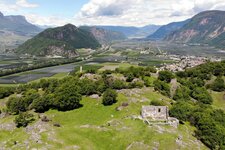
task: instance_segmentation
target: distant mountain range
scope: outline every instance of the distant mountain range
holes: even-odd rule
[[[18,16],[4,16],[0,11],[0,30],[9,31],[10,31],[16,34],[26,36],[28,35],[29,36],[35,35],[43,30],[40,29],[40,28],[28,22],[27,21],[24,16],[16,15]]]
[[[184,43],[198,43],[207,44],[218,47],[223,48],[225,48],[225,11],[206,11],[200,13],[196,15],[186,24],[178,30],[175,31],[171,33],[167,36],[165,38],[166,41]]]
[[[47,29],[37,35],[33,38],[27,41],[23,44],[18,47],[15,51],[18,53],[26,53],[34,55],[39,55],[43,56],[48,55],[55,55],[71,57],[77,55],[76,50],[76,49],[83,48],[93,48],[93,49],[97,48],[101,46],[97,40],[93,35],[92,33],[82,29],[78,28],[75,26],[71,24],[67,24],[67,25],[60,27]]]
[[[24,16],[4,16],[3,13],[0,12],[0,51],[2,51],[2,52],[7,49],[11,49],[16,47],[32,37],[42,31],[42,29],[28,22],[27,21]]]
[[[148,26],[140,27],[124,26],[96,26],[99,28],[105,29],[107,30],[114,31],[122,33],[128,38],[144,38],[149,35],[153,33],[159,28],[162,26],[156,25],[146,25]]]
[[[123,33],[115,31],[107,30],[108,29],[103,29],[98,27],[92,26],[82,26],[78,28],[85,30],[86,30],[92,33],[98,41],[102,44],[109,44],[113,42],[113,41],[122,40],[126,39],[126,37]]]
[[[157,31],[147,37],[147,39],[157,40],[161,40],[163,39],[169,34],[177,30],[178,30],[190,21],[190,19],[188,19],[184,21],[170,23],[166,25],[161,26]]]

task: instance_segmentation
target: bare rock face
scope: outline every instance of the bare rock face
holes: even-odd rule
[[[70,57],[74,57],[78,55],[75,50],[65,50],[65,46],[64,45],[60,47],[56,46],[49,46],[47,52],[48,55],[65,56]]]
[[[207,44],[218,47],[224,47],[225,45],[224,39],[225,31],[225,11],[206,11],[200,13],[195,16],[186,24],[181,28],[171,33],[165,37],[165,40],[172,42],[189,43],[194,43]]]

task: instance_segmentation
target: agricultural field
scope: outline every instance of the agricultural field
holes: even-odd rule
[[[26,72],[16,74],[2,77],[0,79],[0,85],[3,84],[11,84],[26,83],[31,81],[36,80],[43,78],[50,77],[61,77],[62,74],[67,74],[72,71],[74,70],[75,64],[66,64],[68,65],[63,65],[59,66],[49,67]]]

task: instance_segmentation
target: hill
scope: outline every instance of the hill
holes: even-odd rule
[[[34,55],[42,55],[42,56],[47,55],[51,55],[70,56],[74,56],[77,54],[76,53],[75,49],[84,48],[90,48],[94,49],[100,47],[99,43],[91,33],[85,30],[77,28],[77,27],[71,24],[67,24],[67,25],[60,27],[47,29],[39,34],[33,38],[27,41],[16,49],[15,51],[18,53],[26,53]]]
[[[149,39],[160,40],[164,38],[169,34],[179,29],[184,26],[184,25],[190,21],[189,19],[184,21],[178,22],[173,22],[168,24],[161,27],[155,32],[147,37]]]
[[[189,123],[184,122],[177,127],[168,125],[160,121],[154,120],[150,126],[144,121],[140,115],[143,106],[148,106],[154,102],[158,102],[158,104],[165,105],[171,108],[174,101],[158,92],[152,87],[146,87],[140,88],[141,79],[139,79],[138,84],[132,84],[136,82],[127,82],[123,79],[126,75],[135,74],[139,77],[144,75],[146,79],[145,82],[154,83],[157,79],[154,77],[145,76],[147,72],[143,72],[143,68],[135,67],[126,67],[118,68],[118,71],[126,71],[121,74],[115,72],[106,75],[104,81],[99,73],[89,75],[89,78],[84,78],[86,73],[80,78],[78,74],[73,76],[69,76],[59,80],[43,80],[33,86],[26,86],[21,92],[22,98],[16,96],[16,94],[11,93],[9,98],[2,99],[0,102],[0,109],[5,110],[13,100],[22,102],[29,100],[31,108],[27,113],[34,117],[33,123],[29,122],[25,127],[16,128],[14,121],[20,115],[7,115],[0,120],[1,125],[0,128],[1,133],[0,140],[0,144],[3,149],[11,148],[12,147],[16,149],[35,148],[43,149],[47,147],[50,149],[91,149],[95,150],[104,149],[125,149],[129,150],[162,149],[172,150],[177,149],[207,149],[194,135],[196,128],[189,125]],[[92,94],[102,93],[106,90],[105,85],[113,84],[111,88],[118,89],[117,102],[110,106],[104,106],[102,103],[104,96],[93,96]],[[58,99],[72,107],[70,101],[76,101],[78,97],[81,105],[76,109],[65,111],[59,111],[55,109],[47,110],[53,101],[57,103]],[[35,113],[41,111],[37,108],[44,109],[41,113]],[[2,117],[6,113],[2,110]],[[96,67],[96,65],[90,65],[89,67]],[[133,86],[128,88],[127,84]],[[14,109],[9,109],[10,113]],[[180,111],[182,113],[187,111]],[[185,107],[181,107],[185,110]],[[12,134],[17,136],[11,136]]]
[[[104,44],[108,44],[114,41],[118,40],[122,40],[126,39],[126,37],[123,33],[115,31],[112,31],[96,27],[92,26],[94,27],[90,26],[82,26],[78,28],[83,29],[88,31],[92,33],[99,42],[99,43]]]
[[[198,14],[191,19],[188,23],[178,30],[168,35],[165,39],[165,40],[174,42],[191,43],[200,43],[207,44],[218,47],[224,47],[225,45],[224,38],[225,40],[225,11],[206,11]]]
[[[98,26],[96,27],[112,31],[120,32],[124,34],[127,38],[143,38],[155,32],[160,26],[156,25],[146,25],[148,26],[141,27],[125,26]]]

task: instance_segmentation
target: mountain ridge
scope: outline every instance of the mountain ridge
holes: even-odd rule
[[[162,26],[156,31],[152,34],[148,36],[147,35],[147,39],[161,40],[166,37],[166,36],[172,32],[177,30],[181,28],[183,26],[191,20],[189,19],[186,20],[178,22],[172,22],[168,24]]]
[[[208,44],[212,46],[220,47],[224,47],[225,45],[224,38],[225,40],[225,11],[213,10],[209,11],[205,11],[198,14],[193,17],[190,21],[190,22],[178,30],[170,34],[166,37],[165,38],[166,41],[174,42],[189,43],[193,43]]]

